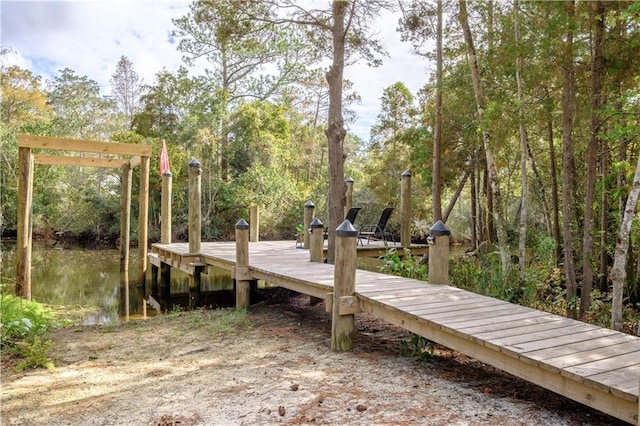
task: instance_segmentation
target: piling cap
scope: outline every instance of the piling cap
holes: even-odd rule
[[[315,207],[314,203],[310,200],[308,200],[304,205],[305,208],[313,208]]]
[[[172,174],[168,169],[164,171],[162,175],[164,177],[171,177],[172,175]]]
[[[310,228],[323,228],[324,226],[322,222],[317,218],[315,218],[310,224]]]
[[[451,232],[441,220],[439,220],[430,228],[429,232],[430,236],[447,236],[451,234]]]
[[[197,159],[193,158],[192,159],[188,164],[189,167],[195,167],[200,168],[201,166],[201,164]]]
[[[411,177],[412,175],[410,171],[409,170],[405,170],[401,175],[401,177]]]
[[[336,229],[336,235],[339,237],[357,237],[358,233],[358,230],[353,226],[349,220],[344,220]]]
[[[245,219],[241,219],[236,223],[235,228],[240,230],[249,229],[249,225],[247,221]]]
[[[351,177],[349,177],[344,181],[347,183],[353,183],[354,181],[355,180]]]

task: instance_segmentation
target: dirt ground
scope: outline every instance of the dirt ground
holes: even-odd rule
[[[330,319],[322,303],[311,307],[308,297],[298,296],[275,303],[262,303],[252,306],[248,318],[252,326],[225,332],[218,323],[219,312],[208,310],[172,314],[110,326],[72,327],[56,330],[52,334],[55,370],[32,370],[22,373],[13,372],[6,362],[2,369],[1,425],[265,425],[269,424],[442,425],[622,425],[619,421],[444,348],[437,347],[432,362],[421,362],[400,353],[401,341],[411,337],[405,332],[364,315],[358,315],[355,348],[352,353],[335,353],[330,350]]]

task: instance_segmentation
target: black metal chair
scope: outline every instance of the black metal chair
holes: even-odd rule
[[[346,217],[345,215],[345,220],[349,220],[350,223],[355,226],[355,221],[358,214],[361,209],[361,207],[351,207],[347,213]],[[324,232],[324,238],[327,239],[328,237],[328,227],[325,227]]]
[[[363,245],[362,238],[367,238],[368,245],[371,239],[372,238],[381,239],[384,243],[390,240],[395,244],[393,233],[387,224],[390,217],[394,209],[393,207],[387,207],[382,212],[379,220],[377,224],[373,224],[363,225],[360,229],[358,235],[358,243]]]

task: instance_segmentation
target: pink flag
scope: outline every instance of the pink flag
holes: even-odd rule
[[[164,140],[163,139],[162,152],[161,150],[160,161],[160,173],[161,177],[163,175],[165,171],[170,171],[169,160],[166,145]]]

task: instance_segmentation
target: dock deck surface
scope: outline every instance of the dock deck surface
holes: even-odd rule
[[[436,285],[421,281],[357,269],[355,296],[361,312],[370,314],[490,365],[632,424],[638,424],[640,376],[640,337],[633,336],[444,285]],[[331,264],[309,262],[308,250],[296,249],[294,241],[267,241],[249,243],[249,272],[252,278],[260,280],[329,301],[333,290],[334,268]],[[201,252],[198,256],[189,255],[187,243],[154,244],[148,258],[155,267],[164,263],[188,272],[195,265],[210,265],[233,271],[235,264],[235,242],[202,243]]]

